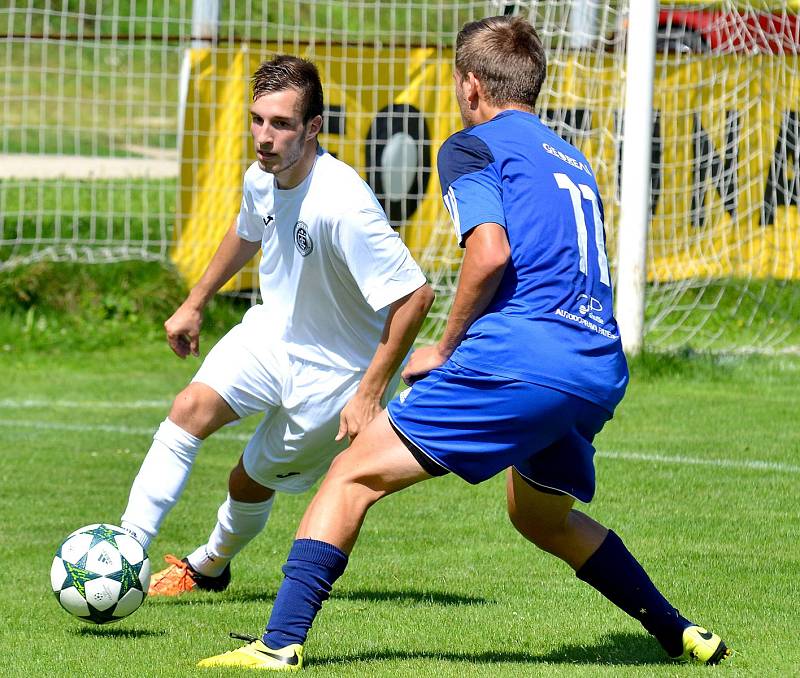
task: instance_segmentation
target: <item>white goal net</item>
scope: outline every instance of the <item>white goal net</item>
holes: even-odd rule
[[[547,46],[550,72],[538,106],[541,117],[591,159],[603,197],[612,272],[616,276],[622,153],[625,142],[650,147],[650,218],[647,224],[645,346],[656,349],[778,352],[800,348],[800,64],[800,3],[795,1],[701,2],[675,0],[657,7],[652,134],[632,141],[624,136],[629,0],[426,1],[422,0],[230,0],[195,2],[9,0],[0,6],[3,102],[0,108],[0,270],[41,261],[115,262],[125,260],[158,260],[176,265],[189,284],[199,275],[238,205],[242,169],[251,161],[247,131],[248,77],[260,60],[279,51],[310,57],[319,65],[326,90],[327,119],[321,143],[352,165],[369,181],[439,293],[427,336],[434,336],[446,315],[460,257],[439,193],[434,161],[440,143],[460,126],[451,83],[454,35],[465,21],[511,11],[530,17]],[[248,295],[255,287],[252,269],[237,277],[228,290]]]

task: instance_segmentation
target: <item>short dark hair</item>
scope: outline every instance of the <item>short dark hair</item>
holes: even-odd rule
[[[534,109],[546,72],[546,57],[542,43],[534,27],[526,20],[518,16],[505,15],[487,18],[465,24],[457,35],[455,68],[463,78],[471,71],[482,84],[490,104],[502,106],[511,103],[519,103]]]
[[[323,91],[319,73],[315,65],[310,61],[289,55],[277,55],[271,59],[262,63],[254,73],[251,81],[253,90],[253,101],[265,94],[281,91],[292,88],[299,91],[302,116],[304,124],[316,116],[322,116],[324,107]]]

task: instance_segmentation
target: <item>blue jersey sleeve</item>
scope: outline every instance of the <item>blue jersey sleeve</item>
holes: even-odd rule
[[[463,248],[465,236],[474,228],[483,223],[497,223],[506,227],[501,184],[491,151],[485,142],[475,135],[461,132],[450,137],[441,147],[438,157],[438,168],[444,203],[451,217],[459,243]]]

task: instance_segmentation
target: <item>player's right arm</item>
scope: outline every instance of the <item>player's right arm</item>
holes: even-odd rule
[[[253,257],[260,250],[261,242],[245,240],[237,234],[237,223],[235,219],[220,244],[202,277],[192,289],[186,299],[170,318],[164,324],[168,342],[174,353],[183,359],[190,354],[197,356],[199,352],[199,338],[204,308],[217,291]]]
[[[404,381],[409,384],[446,362],[461,342],[472,323],[481,315],[495,295],[510,257],[510,248],[505,229],[498,223],[483,223],[470,230],[465,237],[465,252],[455,296],[442,337],[436,344],[418,349],[411,356],[402,374]]]
[[[450,214],[459,244],[466,249],[454,300],[443,335],[437,344],[417,350],[412,355],[402,375],[407,384],[413,382],[444,363],[452,354],[463,339],[472,323],[484,312],[497,291],[510,257],[510,247],[505,227],[505,216],[502,197],[502,183],[494,164],[494,158],[489,147],[481,138],[465,132],[452,135],[443,145],[439,152],[438,167],[445,206]]]

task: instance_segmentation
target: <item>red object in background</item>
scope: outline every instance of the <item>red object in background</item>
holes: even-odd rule
[[[716,10],[661,9],[658,16],[658,51],[687,52],[790,54],[800,54],[800,22],[797,15],[786,13],[782,14],[754,11],[725,12]]]

